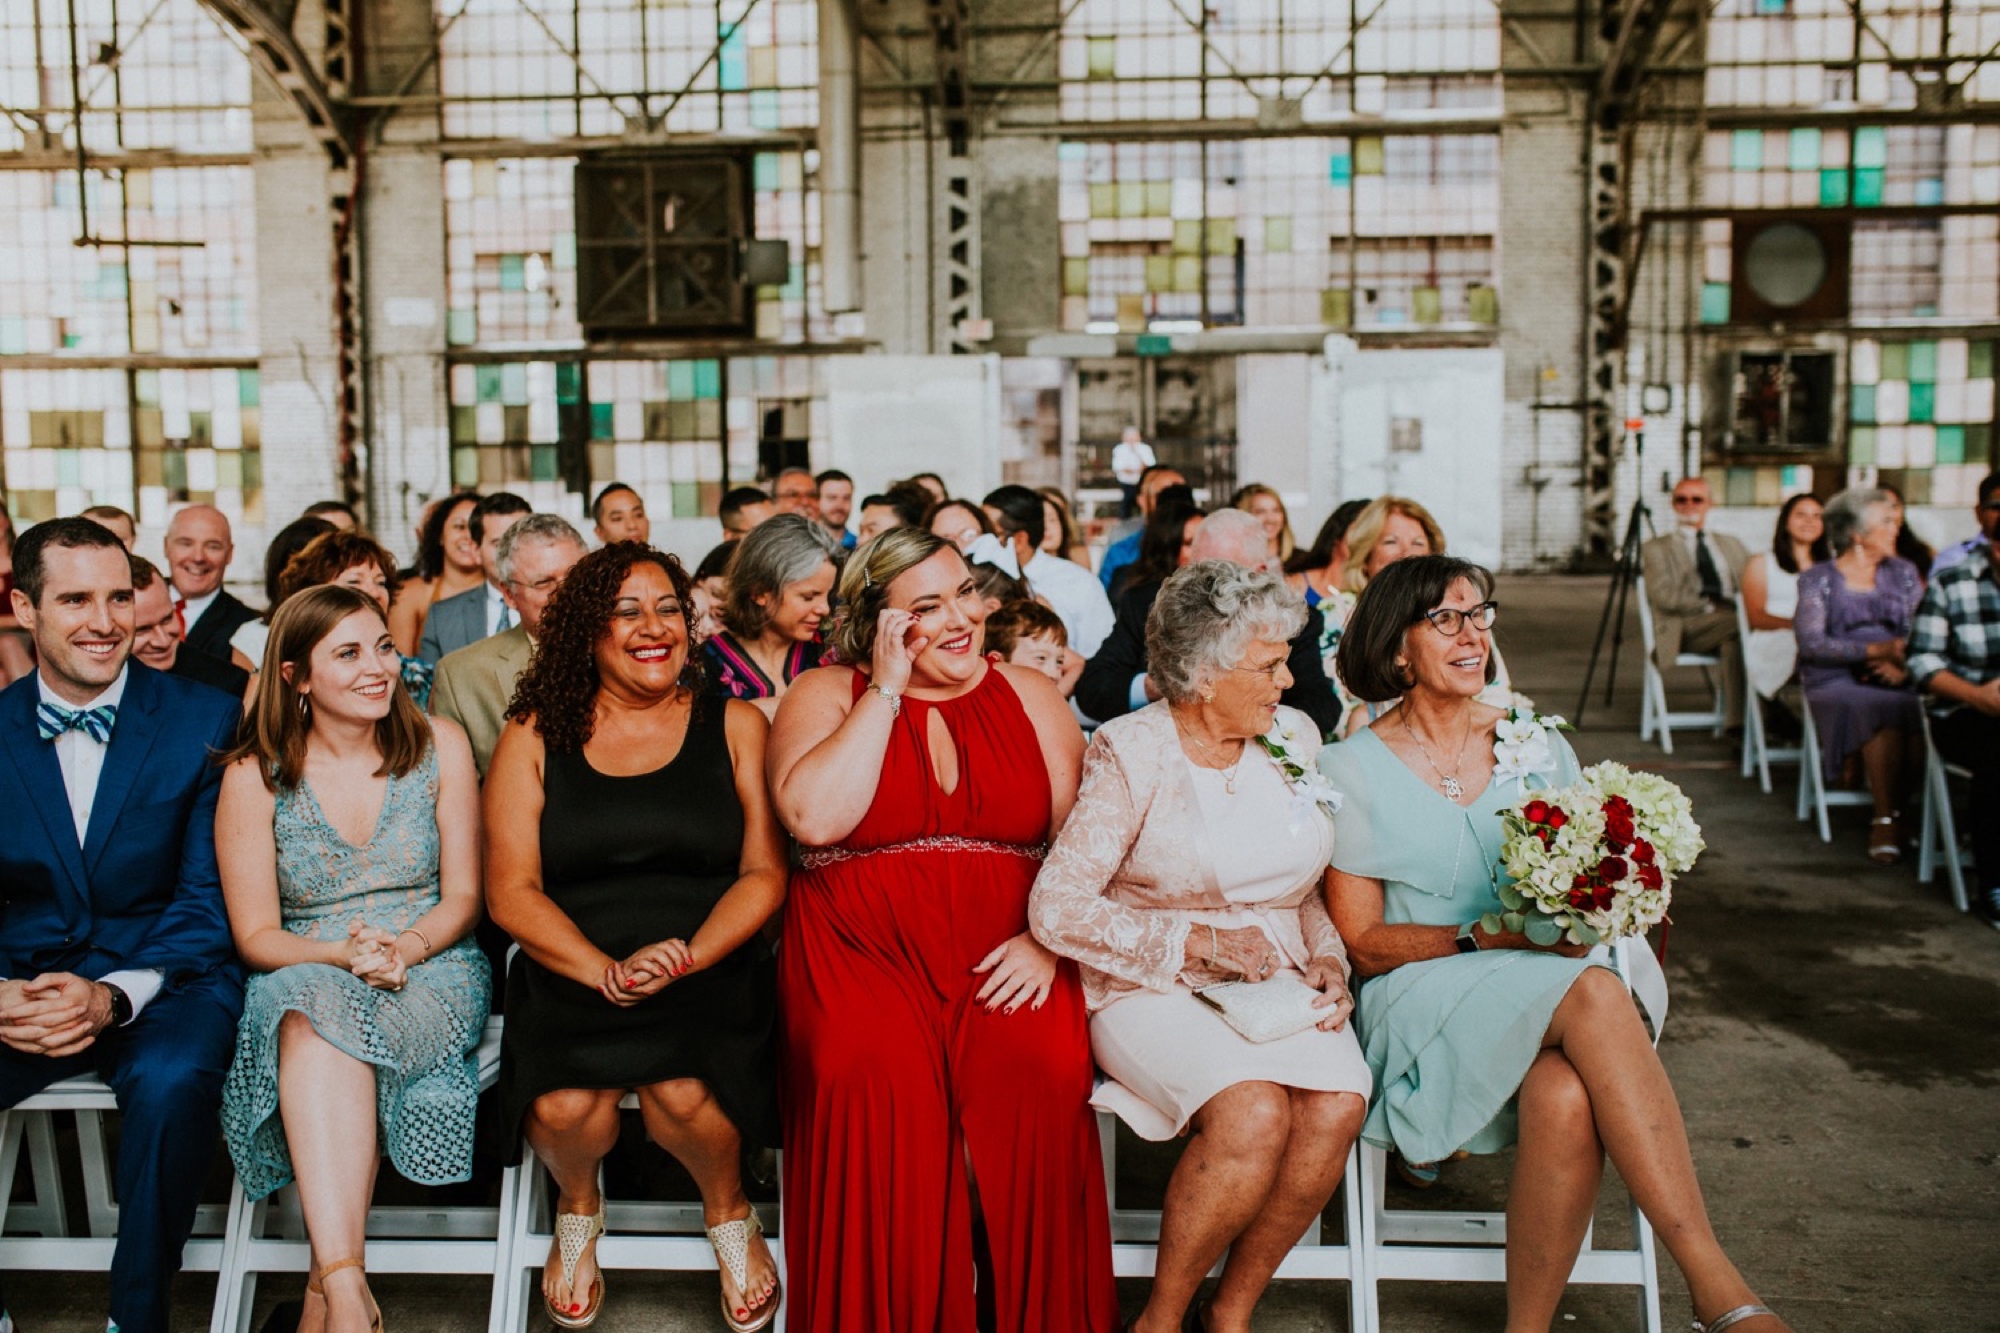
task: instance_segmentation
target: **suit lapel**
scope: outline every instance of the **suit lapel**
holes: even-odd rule
[[[39,696],[35,675],[30,675],[0,694],[0,741],[21,777],[21,784],[44,826],[50,844],[69,881],[72,892],[80,898],[87,898],[84,862],[54,743],[41,740],[34,719]]]
[[[104,759],[87,831],[83,857],[87,871],[93,871],[108,845],[112,830],[158,733],[162,720],[158,712],[158,682],[153,672],[135,662],[130,666],[125,693]]]

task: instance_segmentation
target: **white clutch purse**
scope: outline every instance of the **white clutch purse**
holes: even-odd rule
[[[1296,976],[1283,975],[1263,982],[1239,982],[1214,984],[1194,991],[1199,999],[1215,1008],[1226,1022],[1248,1041],[1261,1043],[1278,1040],[1312,1028],[1330,1012],[1312,1005],[1322,994]]]

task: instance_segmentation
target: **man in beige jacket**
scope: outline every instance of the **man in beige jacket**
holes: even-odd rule
[[[533,514],[514,523],[501,537],[494,555],[504,598],[519,619],[513,627],[449,653],[439,662],[431,697],[431,712],[458,722],[467,732],[482,779],[504,725],[504,713],[532,654],[533,642],[549,600],[571,567],[586,553],[583,538],[565,519],[553,514]]]
[[[1704,531],[1713,499],[1707,482],[1698,476],[1678,481],[1671,495],[1676,528],[1647,542],[1642,549],[1642,565],[1656,633],[1656,660],[1663,671],[1671,669],[1680,652],[1719,654],[1728,728],[1740,727],[1742,720],[1743,671],[1734,602],[1748,558],[1747,550],[1736,538]]]

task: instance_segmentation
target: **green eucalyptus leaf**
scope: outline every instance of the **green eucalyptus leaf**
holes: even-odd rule
[[[1563,938],[1564,932],[1562,925],[1554,918],[1539,914],[1525,923],[1525,933],[1530,941],[1539,946],[1551,946],[1556,944]]]
[[[1479,926],[1487,935],[1498,935],[1505,932],[1501,915],[1494,913],[1485,913],[1479,920]]]

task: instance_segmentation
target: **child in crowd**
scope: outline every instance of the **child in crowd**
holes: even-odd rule
[[[1057,683],[1066,699],[1072,694],[1085,660],[1068,652],[1066,627],[1055,611],[1043,603],[1026,599],[1010,601],[988,615],[985,624],[985,644],[987,652],[1008,663],[1025,666],[1042,672]]]

